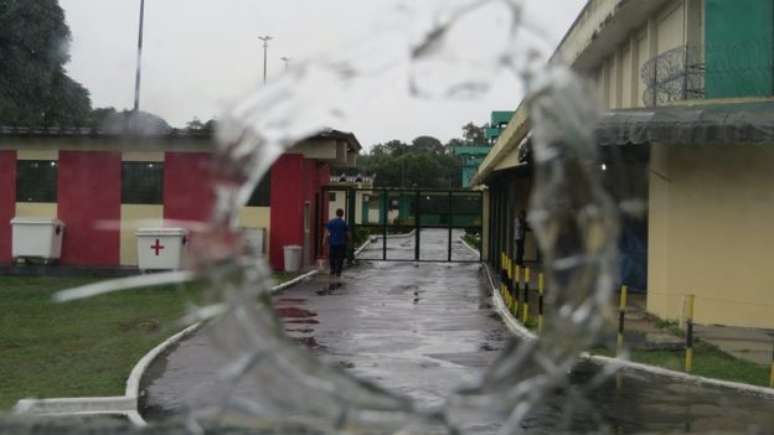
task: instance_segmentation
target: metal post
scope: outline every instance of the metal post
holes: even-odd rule
[[[387,241],[389,209],[389,200],[388,195],[386,190],[382,192],[383,202],[383,248],[382,246],[383,261],[387,261]]]
[[[346,217],[351,227],[357,224],[356,213],[356,203],[357,191],[351,188],[346,191],[345,201],[346,213]],[[347,258],[350,265],[354,264],[355,258],[354,252],[356,248],[351,244],[347,251]]]
[[[268,46],[268,42],[274,38],[266,34],[266,36],[262,36],[257,38],[263,42],[263,82],[265,85],[267,78],[267,58]]]
[[[687,298],[686,332],[686,340],[685,363],[685,371],[690,373],[692,371],[693,363],[693,324],[694,308],[695,296],[690,294]]]
[[[507,252],[505,254],[505,263],[504,267],[505,273],[504,272],[505,282],[505,296],[509,309],[512,305],[512,291],[513,287],[512,280],[512,261]]]
[[[628,286],[622,286],[620,294],[619,311],[618,333],[617,340],[617,352],[616,352],[619,357],[623,354],[624,334],[624,329],[625,315],[627,307],[628,291]]]
[[[134,113],[136,114],[139,110],[140,100],[141,78],[142,55],[143,43],[144,19],[144,6],[145,0],[141,0],[140,4],[139,27],[138,36],[137,57],[135,89],[134,102]]]
[[[420,220],[421,214],[421,196],[420,191],[416,191],[415,194],[415,261],[420,261],[420,245],[421,237],[420,239],[421,229],[421,224]]]
[[[774,345],[772,348],[772,360],[770,368],[770,375],[769,384],[770,388],[774,388]]]
[[[284,71],[287,71],[288,69],[291,58],[284,56],[280,58],[284,63]]]
[[[538,301],[538,329],[539,333],[543,331],[544,313],[544,274],[539,272],[538,279],[539,298]]]
[[[500,252],[500,293],[503,297],[504,299],[505,295],[505,252]]]
[[[452,192],[448,192],[448,207],[447,211],[448,225],[448,262],[452,262],[452,222],[453,218],[452,209],[453,197]]]
[[[483,218],[484,216],[484,193],[479,191],[478,197],[479,195],[480,213],[480,220],[481,224],[479,227],[480,238],[481,242],[479,248],[479,263],[483,262],[483,257],[484,231],[483,232],[484,226]],[[489,228],[491,232],[491,225]]]

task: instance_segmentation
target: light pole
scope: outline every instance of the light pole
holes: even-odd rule
[[[289,64],[291,60],[291,58],[283,56],[281,59],[284,63],[284,70],[287,71]]]
[[[257,38],[263,42],[263,49],[264,53],[263,66],[263,82],[265,85],[267,78],[267,60],[268,42],[274,38],[266,34],[266,36],[261,36]]]
[[[135,84],[134,107],[134,113],[136,114],[139,110],[141,80],[141,64],[142,58],[143,38],[144,16],[144,6],[145,0],[140,0],[140,5],[139,28],[138,35],[137,58],[136,79]]]

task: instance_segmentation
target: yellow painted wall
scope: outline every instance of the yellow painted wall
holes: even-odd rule
[[[684,6],[683,2],[676,2],[676,4],[669,6],[658,18],[657,44],[659,52],[664,52],[681,46],[685,44],[685,36],[684,27],[685,23]]]
[[[632,48],[635,45],[630,42],[623,44],[621,54],[622,55],[621,84],[621,97],[619,105],[623,107],[629,107],[633,106],[632,102],[633,94],[632,84],[633,80],[636,76],[635,71],[633,71],[633,58],[635,54]]]
[[[40,218],[56,218],[58,215],[58,208],[57,203],[16,203],[15,217]]]
[[[270,234],[271,222],[270,207],[241,207],[239,215],[239,222],[241,227],[253,229],[265,228],[266,232],[265,246],[266,250],[265,254],[267,259],[269,258],[268,248],[270,245]]]
[[[162,151],[122,151],[122,161],[129,162],[164,162],[165,153]]]
[[[17,150],[17,160],[58,160],[59,151],[55,149],[39,147],[30,147],[28,148],[21,148]]]
[[[163,221],[163,205],[146,205],[124,204],[121,207],[120,248],[120,263],[124,266],[136,266],[138,262],[136,230],[143,227],[157,227],[162,225]]]
[[[683,295],[696,294],[695,314],[697,323],[774,328],[774,269],[771,264],[774,229],[774,149],[770,147],[742,146],[659,146],[653,148],[650,182],[649,269],[648,310],[663,318],[680,319]]]

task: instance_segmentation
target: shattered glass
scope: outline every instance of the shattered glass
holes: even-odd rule
[[[567,375],[603,325],[602,312],[610,295],[615,258],[616,215],[593,169],[597,160],[591,129],[596,114],[587,106],[588,96],[577,77],[565,67],[545,64],[544,48],[529,43],[540,38],[521,22],[522,3],[515,0],[458,0],[434,6],[398,3],[394,16],[383,19],[375,36],[353,48],[294,63],[287,73],[226,111],[218,122],[215,176],[216,205],[211,223],[196,246],[192,271],[130,278],[61,293],[57,300],[64,301],[143,286],[204,278],[211,284],[211,304],[192,312],[187,321],[211,320],[207,327],[214,346],[231,361],[218,375],[225,388],[216,408],[194,409],[189,418],[189,429],[196,430],[222,422],[240,422],[252,427],[292,422],[314,430],[351,433],[462,432],[467,414],[490,414],[504,421],[499,433],[519,433],[527,415],[549,397],[550,391],[567,383]],[[367,100],[386,72],[397,68],[406,75],[405,92],[419,99],[476,99],[491,91],[490,85],[503,71],[524,80],[531,110],[538,185],[530,218],[547,258],[548,279],[557,284],[550,302],[561,308],[550,312],[545,334],[535,342],[512,340],[493,365],[474,384],[461,386],[438,406],[428,407],[374,384],[356,378],[340,368],[328,366],[308,350],[288,340],[272,308],[270,271],[236,226],[239,207],[247,202],[256,185],[286,148],[344,118]],[[470,37],[481,24],[493,27],[498,35],[489,45],[471,47]],[[259,396],[243,397],[236,393],[236,385],[249,381],[260,388]]]
[[[209,283],[208,305],[194,308],[184,320],[188,324],[204,321],[213,345],[229,361],[217,375],[222,386],[216,393],[201,390],[196,394],[219,394],[218,406],[193,409],[187,420],[187,429],[196,433],[221,425],[263,430],[292,426],[313,433],[466,433],[466,420],[483,416],[499,421],[498,434],[522,433],[530,425],[529,416],[550,401],[561,409],[555,431],[570,430],[573,412],[588,412],[585,394],[611,376],[612,368],[595,374],[580,388],[570,385],[569,373],[610,322],[609,302],[617,274],[620,204],[608,194],[599,175],[600,158],[592,129],[599,117],[585,84],[566,66],[545,63],[550,54],[539,31],[522,22],[521,0],[456,0],[432,3],[397,1],[392,16],[379,18],[373,36],[346,49],[292,62],[288,72],[225,111],[220,118],[216,138],[215,184],[216,204],[210,224],[196,243],[190,271],[127,278],[63,292],[56,297],[61,302],[135,288],[203,279]],[[434,100],[478,99],[489,93],[497,75],[510,74],[523,83],[532,131],[531,143],[536,172],[529,219],[544,255],[546,278],[553,285],[545,304],[556,308],[546,312],[546,328],[536,341],[512,337],[498,358],[474,383],[459,386],[440,404],[428,406],[329,364],[287,337],[272,305],[270,269],[238,225],[238,212],[276,159],[289,147],[347,117],[368,102],[387,74],[399,71],[403,91],[414,98]],[[480,25],[496,28],[497,38],[483,46],[470,37]],[[241,396],[237,387],[245,383],[257,386],[259,395]],[[564,398],[556,403],[556,390],[566,391]]]

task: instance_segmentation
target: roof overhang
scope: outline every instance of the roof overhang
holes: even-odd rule
[[[770,99],[752,102],[733,103],[721,102],[705,102],[647,109],[611,111],[603,115],[595,131],[598,144],[604,146],[646,145],[655,143],[681,145],[755,145],[774,144],[774,100]]]
[[[635,30],[645,25],[650,17],[672,0],[590,0],[583,9],[560,43],[551,60],[553,62],[562,62],[573,66],[576,71],[582,72],[589,71],[611,53]]]
[[[602,115],[595,129],[595,136],[600,147],[624,146],[641,148],[653,144],[684,145],[774,145],[774,98],[749,98],[732,100],[700,100],[660,107],[609,111]],[[511,134],[496,145],[493,151],[482,164],[473,180],[475,186],[484,184],[496,173],[528,165],[528,154],[531,140],[526,119],[510,128]]]
[[[61,128],[57,127],[43,128],[13,127],[0,126],[0,149],[18,149],[22,147],[69,150],[112,151],[167,151],[208,152],[213,150],[212,144],[214,133],[210,130],[173,129],[146,135],[87,128]],[[298,152],[309,158],[336,166],[354,166],[358,154],[362,147],[354,134],[337,130],[329,129],[314,135],[296,144],[289,152]]]

